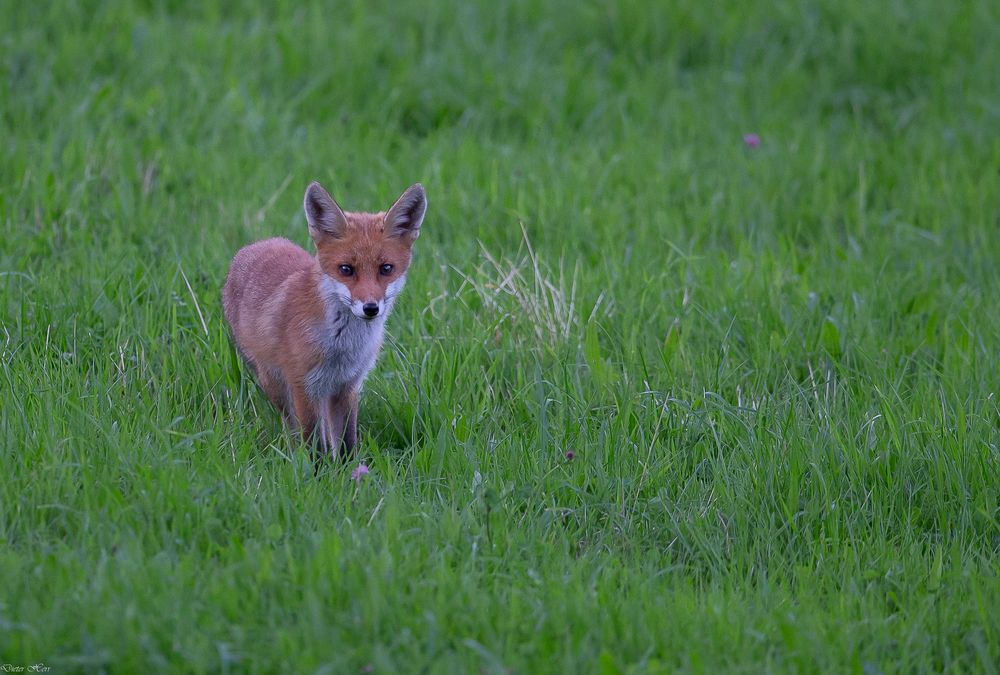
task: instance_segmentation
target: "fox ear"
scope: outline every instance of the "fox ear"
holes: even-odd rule
[[[326,190],[317,182],[311,182],[306,191],[304,199],[304,208],[311,236],[315,240],[325,235],[339,238],[345,236],[347,225],[347,219],[343,212]]]
[[[388,235],[392,237],[401,237],[406,236],[413,240],[417,238],[427,207],[427,202],[424,189],[421,184],[417,183],[407,189],[396,201],[387,213],[384,219]]]

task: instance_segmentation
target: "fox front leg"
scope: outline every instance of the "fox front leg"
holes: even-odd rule
[[[352,452],[357,440],[356,423],[357,395],[355,391],[347,391],[332,396],[318,403],[319,410],[316,439],[317,450],[324,456],[341,456],[345,457]],[[346,446],[345,452],[341,453],[342,446]]]
[[[358,436],[358,413],[359,405],[356,395],[349,411],[344,437],[345,457],[350,457],[354,455],[357,444]]]

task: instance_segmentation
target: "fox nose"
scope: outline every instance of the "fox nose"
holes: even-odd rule
[[[377,303],[372,302],[368,302],[363,304],[363,312],[365,316],[369,318],[373,318],[378,315],[379,311],[379,307]]]

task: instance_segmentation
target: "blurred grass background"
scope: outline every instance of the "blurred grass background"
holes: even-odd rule
[[[997,565],[1000,530],[997,384],[1000,188],[1000,7],[992,1],[912,2],[584,3],[517,0],[503,3],[10,2],[0,6],[0,372],[0,660],[68,671],[353,672],[994,671],[1000,654]],[[373,474],[356,486],[342,466],[317,477],[230,348],[217,297],[231,255],[248,241],[278,234],[308,244],[300,195],[312,179],[321,180],[348,210],[381,210],[412,181],[426,184],[430,208],[406,292],[388,326],[391,340],[362,398],[362,455]]]

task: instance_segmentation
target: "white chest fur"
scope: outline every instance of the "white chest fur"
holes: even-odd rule
[[[308,373],[305,380],[307,394],[315,400],[328,397],[347,388],[357,388],[374,365],[381,347],[384,333],[385,314],[370,320],[359,318],[341,301],[331,279],[329,284],[321,283],[326,310],[325,320],[311,328],[313,342],[319,346],[323,355],[323,361]]]

